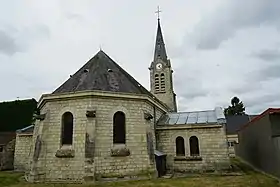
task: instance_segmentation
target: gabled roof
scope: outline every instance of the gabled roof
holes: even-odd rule
[[[127,93],[146,94],[150,95],[152,94],[148,91],[139,83],[115,62],[106,54],[101,50],[92,58],[70,78],[52,93],[63,93],[80,91],[99,90],[103,91],[122,92]]]
[[[165,45],[162,33],[160,22],[159,18],[158,21],[158,25],[156,39],[154,55],[154,61],[156,61],[156,59],[160,59],[164,61],[168,60],[167,59],[167,55],[165,47]]]
[[[259,115],[255,117],[249,122],[240,127],[241,128],[237,131],[240,131],[247,127],[255,122],[259,120],[267,115],[274,113],[280,113],[280,108],[268,108],[268,109],[264,111],[264,112]]]
[[[225,116],[224,116],[221,108],[217,107],[213,110],[201,111],[188,112],[168,113],[162,116],[159,120],[157,124],[160,125],[182,125],[201,124],[221,124],[225,123]]]

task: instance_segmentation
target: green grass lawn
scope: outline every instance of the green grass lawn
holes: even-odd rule
[[[267,187],[278,187],[280,186],[277,180],[257,172],[253,170],[245,164],[238,163],[238,167],[242,175],[238,176],[230,176],[208,175],[202,175],[199,177],[191,177],[164,179],[143,180],[139,181],[133,181],[111,182],[92,184],[32,184],[24,182],[22,174],[9,172],[0,172],[0,187],[6,187],[4,186],[15,187],[205,187]],[[236,165],[236,160],[232,162]]]
[[[138,181],[114,182],[110,182],[99,184],[38,184],[33,184],[22,182],[20,182],[21,175],[15,174],[8,174],[4,172],[0,172],[0,186],[2,187],[6,186],[13,187],[74,187],[78,186],[85,187],[91,187],[89,186],[96,187],[185,187],[183,186],[190,187],[205,187],[203,186],[212,187],[280,187],[276,180],[261,174],[246,174],[242,176],[215,176],[201,177],[179,178],[150,180]]]

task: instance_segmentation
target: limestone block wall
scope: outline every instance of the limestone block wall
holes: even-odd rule
[[[32,134],[28,134],[26,135],[22,134],[17,134],[16,136],[16,140],[14,156],[14,169],[18,171],[25,171],[28,169],[29,165],[29,159],[31,147],[32,139]]]
[[[237,134],[233,134],[231,135],[227,135],[228,147],[229,152],[229,156],[234,157],[235,157],[235,147],[237,142],[238,144],[238,136]]]
[[[154,150],[157,149],[157,145],[156,130],[156,124],[160,117],[163,115],[164,111],[149,103],[145,103],[144,107],[144,111],[146,111],[153,115],[153,119],[147,124],[148,128],[147,129],[147,133],[151,133],[152,139],[152,147],[153,151],[150,154],[150,161],[152,165],[153,163],[155,167],[154,152]],[[147,144],[149,144],[149,140],[147,140]]]
[[[62,181],[75,182],[82,181],[84,176],[85,145],[86,129],[86,125],[89,121],[86,117],[86,110],[91,104],[91,100],[87,98],[80,99],[74,100],[65,100],[50,102],[47,103],[41,111],[41,113],[46,113],[46,118],[42,121],[40,121],[35,125],[33,142],[33,152],[31,155],[32,164],[30,174],[30,180],[37,181],[54,181],[52,182]],[[71,112],[73,115],[73,144],[70,146],[62,146],[61,143],[62,115],[66,112]],[[61,158],[56,156],[57,152],[65,150],[70,150],[74,157],[67,157]]]
[[[229,168],[229,161],[227,145],[226,137],[225,132],[223,127],[218,127],[214,128],[186,128],[178,129],[158,130],[159,134],[159,138],[158,142],[160,150],[167,154],[167,169],[173,171],[181,171],[208,170],[212,170]],[[190,155],[190,151],[189,138],[192,136],[196,136],[199,141],[199,147],[200,155],[197,159],[193,159]],[[179,135],[184,138],[185,152],[185,157],[176,157],[176,139]]]
[[[118,99],[111,100],[107,99],[95,99],[96,105],[97,106],[96,131],[97,135],[96,140],[95,154],[96,170],[96,174],[102,176],[127,175],[138,174],[152,172],[155,170],[153,163],[151,163],[147,146],[147,131],[153,132],[153,126],[154,128],[153,120],[149,121],[144,119],[144,111],[149,111],[149,113],[153,115],[153,108],[147,103],[143,101]],[[130,155],[125,157],[112,157],[110,150],[116,146],[113,143],[113,116],[116,111],[121,111],[125,113],[126,119],[126,145],[123,145],[130,150]]]
[[[133,175],[142,174],[155,171],[154,163],[150,161],[147,145],[147,131],[153,131],[153,120],[147,121],[144,117],[144,110],[148,110],[152,114],[153,107],[143,100],[110,98],[106,97],[82,97],[78,98],[70,98],[52,101],[48,101],[44,106],[40,113],[46,113],[46,118],[42,121],[36,123],[34,130],[32,149],[30,157],[31,163],[31,169],[29,175],[30,181],[61,181],[74,182],[86,180],[88,176],[91,180],[98,179],[98,177],[110,177],[124,175]],[[117,111],[121,111],[125,114],[126,120],[126,145],[113,145],[113,116]],[[73,145],[69,147],[61,146],[61,127],[62,115],[66,112],[71,112],[74,118]],[[111,156],[111,150],[117,146],[126,147],[130,152],[130,156]],[[70,158],[59,158],[55,156],[58,150],[71,149],[74,153],[74,157]],[[96,116],[93,118],[88,118],[85,112],[89,110],[96,110]],[[87,142],[91,142],[91,149],[95,149],[90,153],[86,152]]]
[[[0,152],[0,171],[3,170],[12,170],[13,168],[14,155],[15,145],[15,139],[12,140],[5,145],[3,150],[4,151]]]

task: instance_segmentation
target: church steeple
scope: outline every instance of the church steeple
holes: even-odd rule
[[[149,69],[150,71],[150,79],[151,91],[155,96],[169,107],[171,111],[177,111],[176,98],[176,94],[174,93],[173,86],[172,74],[173,72],[170,61],[167,57],[167,55],[164,41],[160,23],[159,15],[160,11],[158,6],[158,10],[156,12],[158,15],[158,19],[157,30],[155,48],[154,54],[154,58]]]
[[[160,59],[164,61],[167,61],[167,55],[166,51],[163,37],[160,23],[160,19],[158,17],[158,25],[156,39],[154,55],[154,61],[157,61],[155,60]]]

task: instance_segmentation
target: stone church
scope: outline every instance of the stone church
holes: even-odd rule
[[[78,182],[99,180],[104,178],[146,176],[155,177],[163,175],[167,172],[186,172],[218,170],[229,168],[228,150],[225,129],[225,118],[221,108],[205,111],[183,112],[177,112],[176,94],[174,92],[172,76],[173,72],[171,62],[168,58],[161,28],[160,21],[158,19],[154,56],[149,68],[150,74],[150,84],[151,90],[149,91],[138,82],[103,51],[101,50],[65,82],[52,93],[42,95],[38,103],[40,114],[36,116],[36,124],[17,132],[14,164],[15,170],[25,170],[26,178],[29,182]]]

